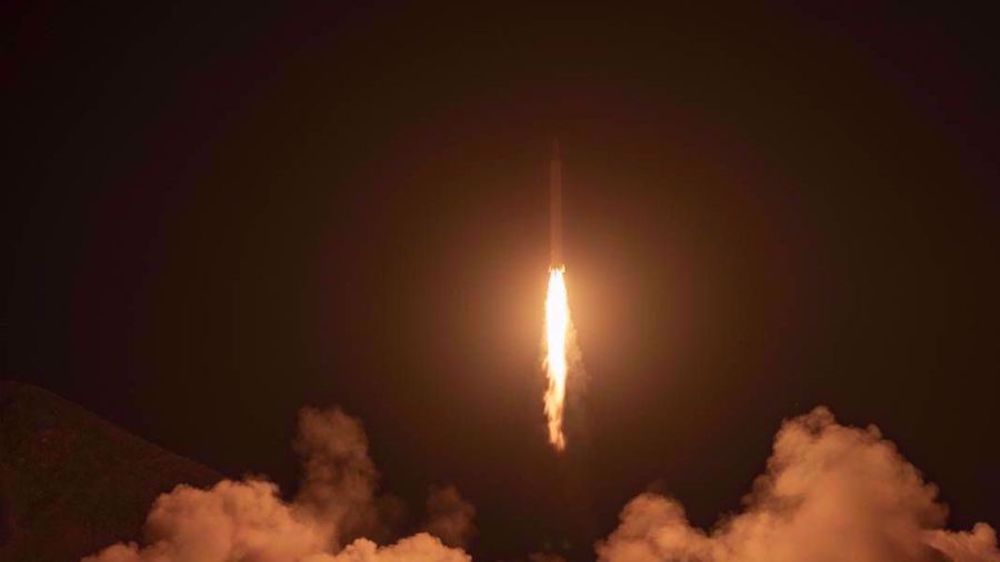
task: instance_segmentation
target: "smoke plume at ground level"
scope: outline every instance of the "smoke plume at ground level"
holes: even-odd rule
[[[999,562],[996,531],[986,523],[978,523],[971,532],[952,532],[944,529],[948,508],[936,501],[937,487],[923,481],[922,476],[873,425],[863,429],[839,425],[827,408],[819,407],[808,414],[786,421],[779,430],[764,474],[758,477],[745,500],[742,512],[724,518],[708,533],[689,524],[680,503],[664,496],[644,493],[631,501],[621,513],[619,527],[597,546],[598,562],[830,562],[848,560],[856,562]]]
[[[423,531],[385,546],[378,546],[370,537],[390,537],[393,518],[384,516],[381,506],[399,500],[377,493],[378,474],[368,452],[368,441],[360,422],[337,409],[302,408],[299,417],[299,430],[293,446],[302,457],[303,473],[301,490],[293,501],[283,500],[276,484],[253,476],[240,481],[224,480],[207,490],[181,485],[156,500],[145,522],[145,547],[134,543],[119,543],[87,558],[83,562],[467,562],[471,559],[463,550],[446,546],[441,539]],[[441,533],[444,539],[458,544],[476,533],[472,521],[474,510],[453,486],[431,492],[427,529]]]
[[[641,494],[629,502],[620,514],[620,525],[595,547],[598,562],[925,562],[1000,562],[996,531],[987,523],[978,523],[969,532],[945,530],[947,508],[937,501],[937,492],[875,427],[859,428],[840,425],[826,408],[820,407],[807,414],[786,421],[778,432],[764,473],[756,479],[741,512],[724,517],[711,531],[691,526],[680,503],[663,495]],[[181,485],[156,500],[147,518],[145,547],[134,543],[112,545],[83,562],[471,562],[471,557],[461,547],[476,533],[471,521],[476,510],[452,488],[434,489],[428,503],[426,531],[381,546],[361,532],[385,534],[377,507],[377,473],[368,454],[366,438],[359,422],[337,410],[305,409],[300,417],[300,434],[295,447],[303,457],[303,488],[293,502],[281,499],[276,485],[261,479],[225,480],[206,490]],[[523,556],[529,560],[557,560],[554,554],[539,553]]]

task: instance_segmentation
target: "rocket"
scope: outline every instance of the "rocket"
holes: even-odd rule
[[[554,139],[549,171],[550,205],[550,237],[551,267],[559,267],[563,266],[562,247],[562,167],[560,149],[558,141]]]

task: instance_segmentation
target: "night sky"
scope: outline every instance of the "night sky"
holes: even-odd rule
[[[998,92],[994,19],[968,9],[863,3],[810,10],[790,7],[630,10],[620,5],[472,5],[327,3],[296,7],[205,7],[137,3],[115,8],[66,2],[6,7],[2,83],[5,96],[3,377],[40,385],[155,443],[233,476],[262,472],[293,493],[299,466],[290,444],[299,407],[339,405],[364,421],[383,485],[418,512],[429,485],[454,483],[477,508],[477,558],[508,558],[566,542],[582,550],[612,529],[623,503],[649,487],[679,498],[701,526],[736,508],[763,466],[780,421],[825,403],[846,424],[876,424],[942,493],[955,527],[1000,522],[1000,330],[1000,170],[997,166]],[[576,411],[577,438],[564,458],[551,452],[544,433],[540,348],[548,257],[548,156],[554,136],[563,145],[565,251],[569,296],[588,378]]]

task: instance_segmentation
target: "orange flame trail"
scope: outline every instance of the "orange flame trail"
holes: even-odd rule
[[[551,267],[545,306],[546,318],[545,322],[546,346],[546,353],[544,361],[548,379],[548,386],[544,396],[545,411],[548,421],[549,441],[558,452],[566,448],[566,440],[563,430],[563,417],[565,406],[566,384],[568,371],[567,346],[571,328],[566,286],[564,280],[564,267]]]

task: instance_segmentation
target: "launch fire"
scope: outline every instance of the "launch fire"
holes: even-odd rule
[[[559,452],[566,448],[566,439],[563,429],[563,424],[568,370],[567,345],[570,336],[571,326],[567,294],[564,278],[564,268],[560,266],[551,266],[545,308],[545,354],[544,365],[547,374],[548,384],[544,397],[545,411],[548,422],[549,443]]]
[[[570,369],[568,354],[573,344],[572,338],[573,334],[564,275],[565,271],[562,259],[562,164],[558,142],[554,141],[549,170],[551,263],[545,308],[545,334],[543,367],[547,374],[548,384],[544,396],[544,409],[547,419],[549,442],[559,453],[566,448],[566,440],[563,425],[568,377]]]

